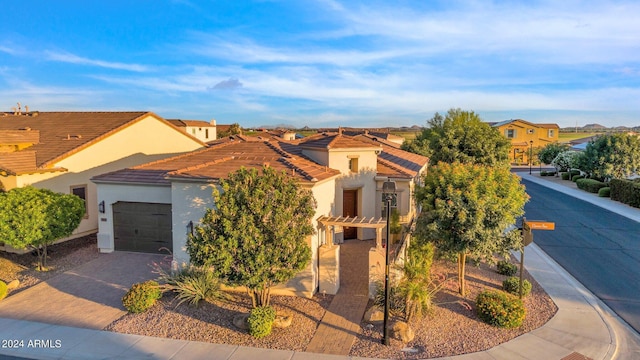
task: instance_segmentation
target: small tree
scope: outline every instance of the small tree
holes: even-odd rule
[[[562,172],[567,171],[572,168],[579,166],[581,162],[580,157],[581,155],[576,151],[565,151],[560,153],[552,160],[551,164],[558,172]]]
[[[565,151],[569,150],[569,145],[565,144],[557,143],[549,143],[538,152],[538,158],[542,163],[547,164],[551,164],[558,154]]]
[[[478,165],[448,164],[441,162],[430,169],[424,180],[424,185],[416,190],[416,199],[422,206],[423,210],[416,224],[416,240],[423,242],[432,241],[439,251],[458,258],[458,269],[459,291],[461,295],[465,296],[465,266],[467,254],[478,258],[491,260],[495,252],[505,254],[510,250],[522,247],[521,237],[517,231],[507,231],[509,227],[515,223],[516,218],[524,213],[524,205],[529,198],[517,175],[513,174],[506,168],[496,168]]]
[[[196,265],[211,267],[216,275],[231,286],[246,286],[254,307],[269,305],[271,287],[291,279],[310,263],[311,251],[306,238],[314,232],[311,221],[315,211],[315,201],[310,191],[301,189],[297,182],[286,174],[265,165],[260,173],[257,169],[241,169],[229,175],[229,179],[220,181],[221,192],[217,188],[213,194],[215,209],[208,209],[194,235],[189,238],[187,247],[192,263]]]
[[[440,161],[450,163],[456,162],[508,167],[510,143],[508,139],[501,135],[499,131],[481,120],[478,114],[472,111],[463,111],[459,109],[450,109],[444,117],[437,112],[428,122],[427,126],[414,140],[403,145],[403,149],[430,157],[430,162],[434,164]]]
[[[69,236],[77,228],[85,213],[85,205],[83,200],[75,195],[56,193],[47,189],[39,189],[28,186],[21,188],[16,188],[4,193],[0,193],[0,232],[3,242],[17,249],[24,249],[31,248],[37,251],[38,257],[38,270],[46,270],[47,264],[47,246],[59,239]]]
[[[228,130],[219,132],[217,136],[220,138],[232,135],[241,135],[242,133],[242,129],[238,123],[234,123],[229,126]]]

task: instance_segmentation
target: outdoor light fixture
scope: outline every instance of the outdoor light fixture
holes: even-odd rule
[[[383,196],[386,202],[386,244],[385,248],[386,252],[385,259],[385,293],[383,331],[382,343],[385,345],[389,345],[390,341],[388,331],[389,303],[390,294],[389,281],[389,266],[390,244],[390,214],[391,202],[396,191],[396,182],[389,180],[383,183],[383,189],[382,187]]]
[[[98,209],[100,213],[105,213],[105,203],[106,202],[102,201],[98,204]]]
[[[533,154],[532,152],[533,140],[530,140],[530,144],[529,159],[529,173],[531,176],[532,172],[532,158]]]
[[[189,221],[189,223],[187,225],[187,234],[189,234],[193,235],[194,230],[194,226],[193,221]]]

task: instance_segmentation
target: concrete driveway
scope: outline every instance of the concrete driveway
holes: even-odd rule
[[[8,318],[93,329],[102,329],[126,313],[121,301],[122,297],[134,283],[156,278],[157,274],[153,273],[153,264],[165,261],[167,256],[152,254],[121,252],[115,252],[108,254],[101,254],[98,258],[6,298],[0,302],[0,318]]]

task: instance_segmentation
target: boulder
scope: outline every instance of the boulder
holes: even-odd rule
[[[17,289],[20,283],[18,279],[12,281],[7,284],[7,291],[9,292],[13,290]]]
[[[368,309],[364,315],[364,321],[369,323],[380,322],[384,320],[384,314],[382,310],[378,307],[376,306],[372,306],[372,307]]]
[[[249,330],[248,321],[249,314],[247,313],[245,314],[239,314],[234,316],[233,319],[233,325],[240,329],[245,330]]]
[[[293,316],[290,314],[285,314],[277,314],[275,319],[273,323],[273,327],[276,328],[284,328],[288,327],[292,324]]]
[[[397,321],[393,323],[391,330],[391,335],[392,337],[401,341],[407,343],[413,340],[415,336],[414,332],[411,328],[406,322],[401,321]]]

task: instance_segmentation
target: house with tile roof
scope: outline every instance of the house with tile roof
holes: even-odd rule
[[[84,199],[87,207],[86,215],[72,237],[76,237],[97,232],[100,216],[95,185],[89,179],[94,176],[204,147],[203,142],[179,130],[162,118],[150,112],[41,112],[15,113],[0,113],[0,183],[5,190],[30,185],[63,193],[72,193]]]
[[[498,131],[511,141],[511,145],[510,158],[512,163],[517,164],[527,164],[529,161],[529,152],[536,148],[541,148],[551,143],[559,141],[559,125],[552,123],[533,123],[520,119],[512,119],[495,123],[490,123],[491,126],[498,129]]]
[[[209,122],[198,120],[167,119],[168,122],[177,127],[182,131],[191,135],[195,137],[201,141],[206,143],[213,140],[217,139],[217,131],[215,118]]]
[[[208,148],[96,176],[92,180],[98,187],[98,199],[106,204],[105,221],[101,221],[98,234],[98,247],[103,252],[122,250],[148,252],[169,251],[177,263],[188,263],[189,259],[186,249],[188,235],[205,214],[207,208],[212,208],[212,189],[230,174],[242,168],[261,168],[266,165],[285,172],[297,180],[302,187],[310,190],[317,202],[313,225],[317,232],[306,240],[312,251],[312,260],[308,268],[287,284],[280,286],[276,293],[311,296],[318,291],[330,294],[336,293],[339,286],[339,248],[344,241],[376,239],[376,249],[382,254],[382,231],[386,223],[382,216],[386,208],[382,195],[382,183],[390,179],[396,181],[398,189],[392,205],[407,222],[416,212],[412,191],[427,167],[428,159],[422,156],[406,152],[363,135],[352,137],[338,132],[319,134],[293,141],[275,137],[251,137],[236,135],[210,142]]]

